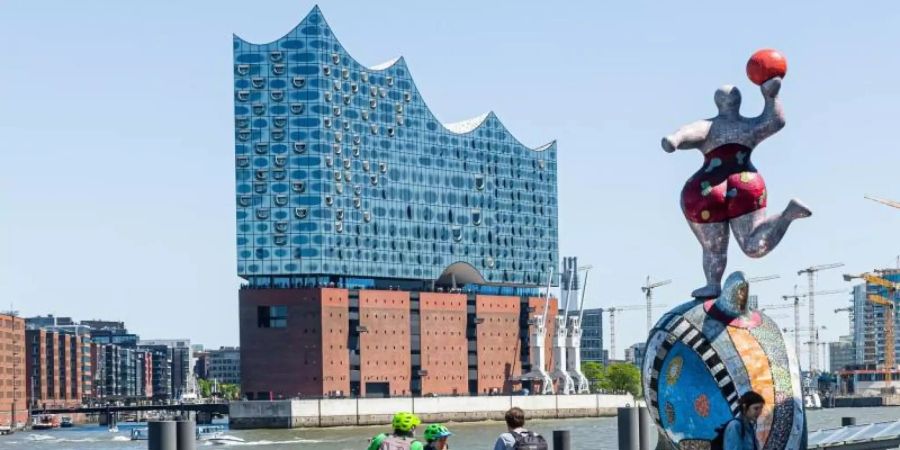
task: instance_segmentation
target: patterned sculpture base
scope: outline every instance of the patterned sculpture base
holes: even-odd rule
[[[806,427],[799,367],[795,351],[782,334],[777,324],[765,315],[748,307],[748,284],[742,272],[734,272],[728,278],[721,294],[717,299],[687,302],[666,313],[650,332],[643,370],[643,386],[650,413],[660,430],[660,448],[687,450],[701,449],[708,450],[717,428],[738,414],[738,397],[752,389],[765,397],[766,404],[757,424],[757,435],[761,450],[806,449]]]

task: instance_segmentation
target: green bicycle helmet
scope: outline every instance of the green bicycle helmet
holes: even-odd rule
[[[431,424],[425,429],[424,434],[425,439],[430,442],[443,438],[451,436],[453,433],[449,431],[447,427],[441,424]]]
[[[421,424],[420,418],[409,412],[398,412],[393,416],[392,425],[394,429],[404,432],[410,432],[412,429]]]

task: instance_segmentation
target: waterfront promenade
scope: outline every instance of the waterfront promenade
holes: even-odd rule
[[[229,410],[231,427],[237,429],[322,427],[389,424],[393,414],[398,411],[410,411],[416,413],[424,422],[468,422],[490,420],[502,420],[504,412],[514,405],[525,409],[531,418],[568,418],[614,416],[618,407],[635,405],[632,395],[609,395],[589,394],[562,396],[508,396],[385,398],[288,400],[231,402]]]

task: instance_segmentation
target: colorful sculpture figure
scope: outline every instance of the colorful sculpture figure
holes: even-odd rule
[[[757,436],[760,450],[806,449],[806,427],[799,368],[796,353],[773,320],[748,307],[748,284],[742,272],[734,272],[728,278],[719,298],[702,301],[691,300],[666,313],[650,332],[643,367],[643,386],[650,413],[661,431],[658,449],[675,450],[708,450],[718,428],[737,415],[739,396],[751,390],[761,394],[767,402],[757,424]]]
[[[761,91],[765,101],[763,112],[757,117],[750,118],[740,115],[741,93],[736,87],[727,85],[717,89],[714,99],[719,111],[717,116],[686,125],[674,133],[662,139],[662,148],[669,153],[678,149],[699,149],[704,155],[704,164],[685,184],[681,193],[681,206],[689,225],[703,248],[703,268],[707,284],[691,293],[696,298],[714,298],[720,294],[720,285],[727,263],[727,251],[730,229],[742,251],[753,259],[765,256],[778,245],[792,221],[812,215],[810,210],[797,200],[792,200],[780,215],[767,216],[767,190],[763,179],[750,160],[751,153],[758,144],[784,127],[785,123],[781,102],[778,96],[786,66],[783,57],[775,51],[765,50],[754,55],[748,64],[748,74],[754,81],[761,82]]]

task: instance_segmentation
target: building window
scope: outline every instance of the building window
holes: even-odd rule
[[[276,306],[258,306],[258,328],[286,328],[287,324],[287,307],[282,305]]]

